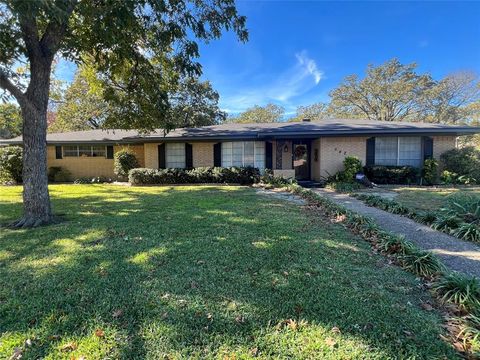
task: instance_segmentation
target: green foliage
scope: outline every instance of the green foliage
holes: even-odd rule
[[[108,112],[108,105],[103,98],[101,92],[92,85],[89,81],[89,73],[91,70],[85,64],[78,68],[73,81],[66,90],[64,96],[57,109],[55,121],[48,126],[49,132],[79,131],[99,128],[106,119]]]
[[[72,175],[70,171],[68,169],[64,168],[59,168],[61,169],[54,173],[54,182],[71,182],[72,180]]]
[[[58,166],[59,167],[55,166],[56,167],[50,167],[48,170],[48,180],[51,182],[55,181],[55,178],[56,174],[62,170],[62,167]]]
[[[129,182],[134,185],[161,184],[183,184],[206,183],[236,183],[244,185],[256,183],[260,181],[260,174],[258,169],[251,167],[231,167],[233,168],[208,167],[204,168],[200,167],[189,170],[181,169],[158,169],[138,168],[132,169],[129,173]]]
[[[452,235],[453,235],[463,240],[476,242],[480,242],[480,226],[476,223],[462,223],[457,228],[452,231]]]
[[[118,151],[114,154],[114,171],[115,175],[120,176],[118,177],[124,178],[128,177],[129,172],[131,169],[138,168],[139,164],[135,154],[133,151],[127,148],[125,148]]]
[[[18,106],[14,104],[10,103],[0,104],[0,138],[12,138],[21,135],[22,129],[22,120],[20,110]]]
[[[263,107],[256,105],[246,110],[240,114],[236,116],[230,117],[226,120],[229,122],[244,123],[270,123],[277,122],[281,121],[285,111],[284,107],[274,104],[268,104]]]
[[[469,109],[480,98],[480,89],[478,75],[467,72],[461,72],[450,74],[440,80],[435,80],[428,74],[418,74],[416,63],[408,64],[402,64],[396,59],[392,59],[378,66],[369,65],[365,76],[362,80],[356,75],[347,76],[342,84],[330,92],[331,102],[329,109],[331,113],[345,114],[349,117],[353,116],[384,121],[400,121],[407,120],[446,123],[455,123],[468,118],[471,113],[475,113],[475,109]]]
[[[9,181],[13,181],[17,183],[22,183],[23,160],[22,153],[23,151],[21,147],[15,146],[8,146],[6,147],[0,147],[0,180],[8,182]]]
[[[168,114],[169,122],[173,123],[178,127],[189,127],[215,125],[223,122],[226,118],[226,113],[219,108],[219,93],[213,89],[210,81],[201,81],[192,77],[187,77],[180,80],[178,86],[169,92],[169,102],[171,107]]]
[[[383,166],[376,165],[372,166],[366,166],[364,169],[365,174],[369,180],[377,184],[413,184],[418,182],[419,169],[414,167],[408,166]]]
[[[417,275],[425,277],[432,277],[439,274],[444,270],[444,266],[436,256],[432,253],[428,251],[420,250],[416,248],[412,247],[407,247],[403,253],[399,255],[399,259],[402,263],[403,267]]]
[[[335,181],[331,182],[328,182],[327,187],[332,189],[336,191],[336,192],[345,193],[351,193],[358,190],[362,187],[359,183],[354,182],[350,182]]]
[[[296,179],[292,178],[288,179],[280,176],[274,176],[273,171],[270,169],[265,169],[264,173],[260,178],[260,182],[263,184],[278,187],[282,187],[288,185],[295,184],[297,183]]]
[[[414,247],[413,243],[406,240],[404,236],[394,234],[386,233],[382,235],[384,236],[379,237],[378,244],[379,248],[384,252],[390,254],[404,254]]]
[[[424,212],[419,212],[415,218],[415,220],[427,225],[431,225],[435,220],[437,217],[437,212],[431,211],[422,211]]]
[[[348,182],[353,183],[355,180],[355,174],[362,171],[362,166],[361,162],[357,157],[353,156],[346,156],[343,162],[344,169],[328,179],[327,178],[327,182]]]
[[[442,301],[455,304],[464,310],[472,310],[480,307],[480,285],[478,281],[475,277],[471,277],[457,273],[450,273],[440,279],[435,283],[433,288],[441,297]]]
[[[424,162],[422,170],[422,177],[426,183],[428,185],[432,185],[437,183],[438,177],[438,161],[435,159],[426,159]]]
[[[425,92],[433,81],[429,75],[420,75],[415,72],[417,64],[413,64],[402,65],[397,59],[393,59],[377,67],[369,65],[364,79],[359,79],[357,75],[351,75],[345,78],[344,82],[330,93],[332,100],[332,105],[339,110],[347,112],[353,111],[360,112],[364,117],[377,120],[390,121],[399,121],[407,118],[419,102],[419,94]]]
[[[455,183],[458,181],[471,181],[476,182],[480,181],[480,150],[470,146],[459,148],[452,149],[444,153],[440,157],[445,170],[449,171],[449,173],[443,174],[442,178],[451,181],[451,183]],[[463,178],[459,180],[460,177],[464,177]]]

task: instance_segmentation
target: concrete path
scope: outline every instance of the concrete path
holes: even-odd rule
[[[453,270],[475,276],[480,277],[480,247],[472,243],[463,241],[459,239],[438,231],[434,230],[427,226],[418,223],[408,218],[390,213],[376,208],[367,206],[361,201],[344,194],[340,194],[327,189],[319,188],[321,189],[311,189],[319,194],[333,200],[351,210],[368,216],[374,219],[379,226],[385,230],[404,235],[406,239],[414,243],[420,248],[430,251],[438,255],[446,266]]]

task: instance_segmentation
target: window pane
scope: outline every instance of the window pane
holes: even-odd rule
[[[105,157],[105,146],[92,146],[92,156],[97,157]]]
[[[422,163],[422,145],[420,137],[399,137],[399,165],[406,166],[421,167]]]
[[[254,142],[252,141],[248,141],[250,142],[244,142],[244,165],[242,166],[254,166]]]
[[[166,143],[166,168],[185,168],[185,143]]]
[[[397,165],[397,152],[398,148],[397,137],[376,137],[375,142],[375,165]]]
[[[233,142],[232,145],[232,166],[237,167],[242,167],[243,165],[243,142]]]
[[[254,166],[262,171],[265,167],[265,142],[257,141],[255,143],[255,164]]]
[[[232,142],[223,142],[222,145],[222,155],[221,166],[224,167],[231,167],[232,165]]]
[[[89,145],[80,145],[79,148],[79,155],[82,157],[90,157],[91,155],[91,146]]]
[[[76,146],[63,146],[63,156],[66,157],[77,157],[78,155],[78,147]]]

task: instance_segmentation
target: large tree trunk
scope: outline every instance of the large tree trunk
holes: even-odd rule
[[[31,81],[24,98],[20,103],[23,121],[23,200],[24,212],[23,217],[14,224],[15,227],[34,227],[52,222],[53,218],[48,189],[47,166],[47,148],[46,144],[47,122],[47,114],[52,57],[47,57],[35,62],[31,64]]]

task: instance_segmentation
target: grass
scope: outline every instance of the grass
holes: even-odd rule
[[[382,256],[372,253],[367,243],[349,233],[340,225],[325,222],[295,204],[257,195],[252,188],[213,186],[125,188],[111,185],[57,185],[50,187],[55,211],[64,215],[66,221],[49,227],[27,230],[0,229],[0,358],[8,358],[16,351],[22,351],[23,359],[119,358],[124,359],[197,358],[244,359],[253,357],[315,359],[455,358],[455,354],[450,345],[441,340],[443,321],[437,312],[423,310],[422,303],[432,301],[414,276],[388,263]],[[19,217],[21,209],[21,189],[17,187],[0,187],[0,222],[7,222]]]
[[[411,209],[418,210],[425,210],[427,211],[436,210],[444,205],[447,198],[450,194],[466,193],[480,196],[480,187],[439,187],[435,188],[431,187],[415,187],[395,186],[385,187],[390,190],[394,191],[399,194],[395,198],[395,200]]]

